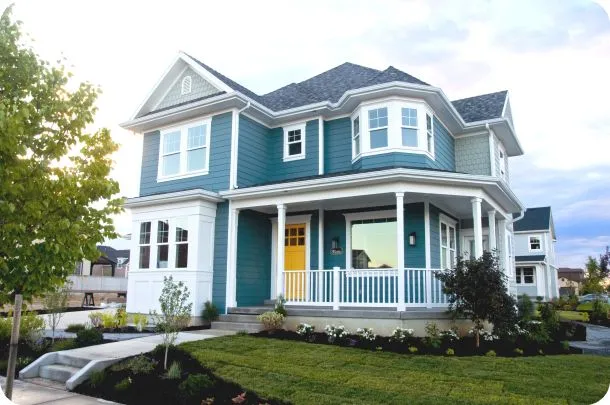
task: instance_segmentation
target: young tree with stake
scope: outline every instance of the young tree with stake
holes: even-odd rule
[[[76,262],[85,258],[93,259],[99,256],[96,246],[107,238],[117,237],[110,216],[120,212],[122,201],[113,197],[119,190],[118,183],[108,178],[112,164],[111,155],[117,148],[106,128],[93,133],[87,132],[87,127],[93,123],[99,89],[85,82],[73,89],[68,85],[71,76],[60,63],[56,67],[44,61],[23,41],[20,24],[11,20],[11,6],[0,15],[0,305],[13,304],[15,313],[10,346],[6,385],[6,396],[11,398],[17,353],[18,334],[22,303],[61,286],[72,271]]]

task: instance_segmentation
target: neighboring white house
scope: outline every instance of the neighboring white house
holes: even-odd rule
[[[514,245],[516,269],[514,279],[510,281],[514,286],[518,295],[526,294],[532,297],[542,297],[545,301],[559,297],[558,277],[555,259],[555,248],[556,236],[550,207],[527,208],[523,218],[514,223],[514,229],[515,241]]]

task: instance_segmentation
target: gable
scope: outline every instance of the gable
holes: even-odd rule
[[[152,109],[154,111],[178,105],[195,100],[222,93],[222,91],[203,78],[190,67],[187,66],[185,70],[179,75],[173,84],[169,88],[167,92],[160,102]],[[186,77],[190,77],[191,81],[191,91],[186,94],[182,94],[182,87],[183,81]]]

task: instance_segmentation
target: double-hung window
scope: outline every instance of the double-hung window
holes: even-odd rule
[[[541,240],[540,236],[529,236],[529,250],[532,251],[540,251],[541,249]]]
[[[151,222],[140,222],[139,248],[139,269],[148,269],[150,266],[150,253],[151,249],[150,245],[151,239]]]
[[[305,158],[305,124],[301,124],[284,128],[284,151],[283,160],[285,161],[296,160]]]
[[[207,174],[209,166],[210,146],[210,120],[194,122],[178,127],[167,129],[161,132],[161,144],[159,170],[159,180],[170,180],[176,177]]]
[[[352,121],[352,134],[353,152],[353,156],[356,156],[360,155],[360,121],[359,116],[356,116]]]
[[[158,220],[157,223],[157,261],[156,268],[167,268],[169,259],[169,220]]]
[[[430,114],[426,113],[426,131],[427,147],[427,151],[432,154],[434,153],[434,141],[433,118]]]
[[[186,268],[188,264],[188,218],[179,218],[174,221],[175,229],[175,268]]]
[[[440,244],[441,248],[440,255],[441,269],[451,268],[455,265],[456,259],[456,229],[455,222],[441,219],[440,226]]]
[[[401,124],[402,146],[411,147],[418,147],[418,130],[417,109],[413,108],[401,108],[402,119]]]
[[[534,284],[534,277],[535,271],[534,267],[521,267],[516,269],[516,280],[515,280],[517,284]]]
[[[370,149],[383,148],[388,146],[388,107],[381,107],[383,108],[372,109],[368,111],[369,124],[370,144]]]

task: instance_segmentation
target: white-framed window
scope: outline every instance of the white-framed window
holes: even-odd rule
[[[189,239],[188,220],[185,216],[184,218],[176,218],[174,222],[175,234],[175,268],[188,268],[188,245]]]
[[[181,95],[185,95],[190,93],[192,89],[192,78],[189,74],[182,79],[181,86]]]
[[[516,284],[523,285],[535,285],[535,267],[517,267],[516,270],[516,279],[515,277]]]
[[[427,150],[430,154],[434,154],[434,120],[432,115],[428,113],[426,113],[426,140]]]
[[[395,210],[375,211],[351,213],[345,213],[346,225],[346,269],[383,269],[396,268],[398,262],[396,241],[397,237],[397,219]]]
[[[456,226],[457,222],[444,215],[440,215],[440,259],[441,269],[452,268],[456,262]]]
[[[207,174],[209,169],[210,145],[211,119],[193,122],[177,127],[168,128],[161,131],[159,167],[158,174],[158,180],[162,181],[176,178]]]
[[[170,229],[169,220],[157,220],[157,236],[156,240],[157,244],[157,251],[156,268],[167,268],[169,263],[169,235]]]
[[[150,268],[150,258],[151,248],[150,244],[151,240],[151,221],[145,222],[140,222],[139,247],[139,269],[146,269]]]
[[[402,146],[411,147],[418,147],[418,124],[417,109],[406,107],[402,107],[401,110],[401,130]]]
[[[531,235],[530,234],[528,243],[529,245],[529,251],[541,251],[542,249],[542,240],[541,236],[537,235]]]
[[[373,149],[388,147],[388,107],[380,107],[382,108],[370,109],[368,112],[369,132],[370,140],[370,148]]]
[[[285,127],[283,128],[284,132],[284,149],[283,160],[288,161],[302,159],[306,158],[305,149],[306,130],[305,132],[306,124],[301,124]]]
[[[360,137],[360,118],[361,117],[357,116],[352,120],[352,146],[353,156],[356,157],[360,155],[361,148]]]

